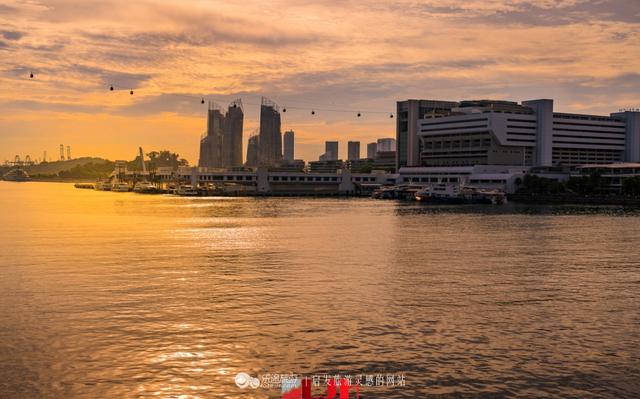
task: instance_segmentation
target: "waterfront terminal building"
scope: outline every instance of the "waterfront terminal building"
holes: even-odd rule
[[[604,116],[555,112],[552,99],[525,101],[521,103],[489,100],[451,102],[431,100],[412,100],[397,102],[398,113],[396,133],[397,141],[397,167],[438,166],[511,165],[534,166],[569,166],[623,162],[640,162],[640,112],[619,112]]]

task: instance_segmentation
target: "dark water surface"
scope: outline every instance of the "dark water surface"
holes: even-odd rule
[[[437,207],[363,199],[280,199],[186,198],[78,190],[69,184],[0,182],[0,398],[277,398],[277,390],[237,388],[233,379],[236,373],[359,374],[405,374],[405,387],[364,387],[362,398],[439,397],[535,397],[634,398],[640,394],[640,211],[614,207],[540,207],[508,205],[504,207]]]

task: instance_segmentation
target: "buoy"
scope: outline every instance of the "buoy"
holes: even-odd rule
[[[315,111],[313,109],[311,112],[312,115],[315,115]]]
[[[393,118],[393,114],[389,114],[391,115],[388,117]]]
[[[357,117],[361,117],[361,113],[359,113],[358,112]]]
[[[30,78],[34,78],[34,74],[32,73],[30,73]]]
[[[204,98],[202,98],[201,103],[202,104],[206,103],[205,102]]]
[[[286,112],[286,108],[287,107],[283,108],[283,112]]]
[[[130,95],[133,95],[134,93],[134,92],[132,89],[130,92]]]
[[[114,89],[113,85],[110,86],[110,91],[113,91]]]

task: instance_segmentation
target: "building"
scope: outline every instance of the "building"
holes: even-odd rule
[[[367,146],[367,158],[372,159],[373,159],[376,157],[377,149],[377,143],[375,142],[371,143],[368,143]]]
[[[392,173],[396,171],[396,151],[379,151],[376,153],[376,157],[373,161],[373,169],[380,170],[384,170],[388,172],[392,172]]]
[[[243,163],[242,154],[243,132],[243,123],[244,115],[242,103],[240,99],[237,99],[230,104],[224,121],[224,132],[222,144],[222,148],[223,168],[232,168],[241,167]]]
[[[290,161],[285,161],[281,162],[278,166],[272,167],[269,168],[269,171],[293,172],[303,172],[305,168],[305,161],[300,159]]]
[[[338,151],[339,145],[338,141],[326,141],[325,144],[325,160],[331,161],[335,161],[338,160],[339,156],[339,152]]]
[[[349,160],[344,164],[344,168],[349,170],[353,173],[367,173],[375,168],[373,167],[374,163],[374,160],[369,158],[362,158],[355,160]]]
[[[348,153],[347,160],[351,161],[352,160],[359,160],[360,158],[360,142],[358,141],[349,141],[348,144]]]
[[[382,138],[377,140],[376,152],[389,152],[391,151],[396,152],[396,140],[392,138]]]
[[[284,142],[283,155],[284,161],[289,162],[293,162],[295,153],[294,151],[295,139],[295,134],[293,130],[289,130],[284,133]]]
[[[259,165],[264,166],[276,166],[282,159],[282,149],[281,120],[280,113],[277,104],[262,96],[260,117],[259,148]]]
[[[421,100],[411,99],[397,102],[396,134],[397,152],[396,168],[421,165],[420,152],[421,154],[420,142],[418,134],[419,130],[418,120],[422,119],[427,115],[435,116],[438,115],[446,115],[450,113],[451,109],[457,106],[458,102],[431,100]]]
[[[485,100],[473,101],[462,101],[447,114],[426,115],[419,120],[420,162],[422,166],[470,166],[477,165],[572,166],[591,163],[640,162],[640,112],[626,111],[604,116],[553,112],[553,100],[543,99],[521,102]]]
[[[249,137],[247,148],[247,155],[246,166],[251,167],[257,167],[259,162],[259,136],[255,131],[254,134]]]
[[[612,193],[621,193],[623,185],[625,180],[631,178],[637,178],[640,174],[640,163],[615,163],[613,164],[595,164],[583,165],[576,167],[572,173],[572,177],[584,177],[596,175],[600,177],[602,188]]]
[[[224,116],[216,103],[210,102],[209,103],[207,118],[207,129],[206,133],[201,139],[198,166],[212,168],[223,168],[222,149],[222,142],[224,134]]]
[[[317,161],[309,162],[309,168],[310,172],[315,173],[335,173],[339,170],[343,168],[343,162],[340,160],[321,160]]]
[[[198,163],[199,167],[220,168],[230,168],[242,166],[243,119],[244,117],[241,100],[238,99],[231,103],[224,115],[218,105],[212,102],[209,103],[207,119],[207,130],[205,135],[201,138],[200,145],[200,155]]]
[[[418,186],[423,186],[437,184],[462,184],[487,189],[496,189],[511,193],[516,192],[524,177],[529,172],[527,168],[512,166],[488,165],[477,165],[473,166],[424,167],[405,167],[399,169],[396,179],[396,184],[408,184]],[[568,178],[567,176],[561,178]]]

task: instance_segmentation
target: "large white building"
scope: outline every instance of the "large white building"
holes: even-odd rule
[[[603,116],[553,112],[553,100],[543,99],[521,102],[483,100],[477,101],[460,101],[458,105],[447,110],[440,106],[439,112],[426,112],[418,118],[417,140],[412,141],[414,148],[403,149],[405,154],[420,153],[419,162],[413,158],[414,166],[471,166],[476,165],[571,166],[592,163],[640,162],[640,112],[625,111]]]

